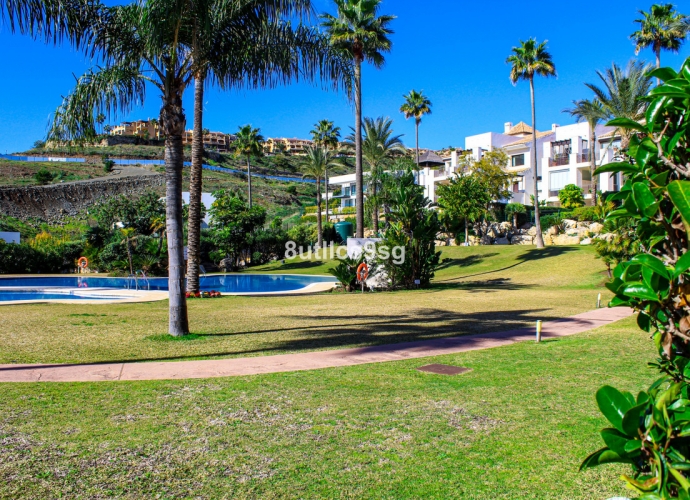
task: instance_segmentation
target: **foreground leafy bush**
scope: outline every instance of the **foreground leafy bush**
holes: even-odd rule
[[[637,321],[640,328],[651,334],[660,354],[658,360],[650,365],[663,374],[651,387],[636,396],[606,386],[597,393],[599,408],[613,426],[600,432],[606,447],[592,453],[581,466],[585,468],[615,462],[631,464],[633,473],[622,477],[629,487],[644,499],[690,499],[690,253],[688,249],[688,231],[690,225],[690,159],[687,115],[690,109],[690,58],[678,73],[668,68],[654,70],[649,76],[661,78],[665,83],[649,91],[645,123],[639,123],[626,119],[615,119],[608,124],[627,130],[630,140],[628,153],[630,162],[609,164],[596,172],[623,172],[627,177],[620,192],[611,197],[622,205],[609,214],[607,221],[634,220],[641,253],[617,265],[613,273],[614,279],[606,286],[616,294],[610,305],[632,307],[639,312]]]
[[[585,203],[583,190],[578,186],[574,184],[567,184],[558,194],[559,200],[562,208],[570,209],[584,206]]]

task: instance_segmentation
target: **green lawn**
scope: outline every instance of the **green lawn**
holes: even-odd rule
[[[583,457],[601,445],[597,431],[606,424],[596,408],[594,393],[603,383],[638,392],[656,376],[643,365],[654,356],[652,344],[630,319],[592,332],[537,344],[527,343],[436,358],[304,372],[208,380],[71,384],[4,384],[0,393],[0,497],[5,498],[309,498],[558,499],[602,499],[626,494],[618,477],[628,469],[610,465],[584,474],[576,471]],[[420,373],[414,369],[430,361],[470,367],[474,371],[457,377]]]
[[[1,306],[3,327],[0,331],[0,363],[100,362],[126,360],[170,360],[248,356],[393,343],[490,331],[499,331],[531,325],[538,319],[547,321],[593,309],[599,292],[609,295],[603,287],[604,267],[589,247],[552,247],[538,252],[533,247],[447,247],[443,254],[444,261],[431,288],[426,290],[368,294],[329,293],[309,296],[275,297],[229,297],[188,302],[194,337],[174,342],[167,334],[167,303],[90,305],[82,304]],[[265,267],[263,271],[323,273],[332,263],[297,261]]]

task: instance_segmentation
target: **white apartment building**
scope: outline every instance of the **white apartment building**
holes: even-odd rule
[[[438,185],[448,183],[462,167],[462,155],[470,155],[477,161],[487,152],[502,149],[510,157],[505,169],[514,174],[511,199],[499,201],[531,204],[531,197],[534,193],[531,167],[533,142],[532,129],[522,121],[515,126],[510,122],[504,124],[503,132],[487,132],[465,138],[465,150],[452,151],[448,157],[440,158],[432,152],[420,156],[420,169],[417,183],[424,186],[426,197],[437,202],[436,190]],[[550,131],[537,132],[537,147],[538,183],[539,199],[552,203],[558,203],[558,192],[568,184],[576,184],[584,190],[586,199],[592,199],[592,182],[590,170],[589,150],[592,145],[588,123],[577,123],[565,126],[553,125]],[[596,131],[597,139],[594,147],[597,166],[613,162],[620,148],[620,136],[615,136],[613,127],[599,126]],[[330,185],[338,194],[333,197],[341,199],[341,207],[355,206],[355,175],[351,174],[330,178]],[[620,175],[600,174],[598,184],[599,191],[617,191],[620,186]]]

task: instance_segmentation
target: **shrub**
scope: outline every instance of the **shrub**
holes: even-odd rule
[[[49,184],[55,178],[55,174],[52,173],[46,169],[42,168],[33,175],[34,179],[38,184],[43,185]]]
[[[316,214],[317,211],[317,207],[315,206],[306,206],[305,208],[304,206],[305,214]]]
[[[305,215],[300,218],[300,221],[303,223],[316,223],[317,221],[317,216],[315,215]]]
[[[336,267],[328,269],[328,272],[337,278],[340,283],[342,284],[346,291],[350,292],[355,289],[357,282],[357,269],[364,261],[364,253],[362,253],[359,258],[355,259],[348,257],[341,259],[337,259],[338,263]]]
[[[570,218],[578,221],[597,222],[601,220],[601,216],[598,211],[596,207],[580,207],[573,210],[571,216],[565,218]]]
[[[629,161],[613,163],[598,169],[597,173],[624,173],[626,180],[620,192],[608,197],[606,201],[620,201],[622,207],[609,213],[607,223],[627,224],[631,220],[642,252],[617,264],[608,287],[615,295],[610,304],[637,310],[637,326],[652,336],[659,355],[657,361],[648,365],[662,374],[648,389],[635,396],[608,386],[603,387],[595,394],[599,408],[611,425],[600,432],[605,446],[586,458],[581,469],[611,463],[625,463],[631,466],[633,474],[622,476],[628,487],[643,499],[689,499],[690,495],[690,346],[690,259],[688,228],[690,224],[690,170],[688,166],[688,148],[690,141],[687,124],[690,98],[690,58],[685,61],[680,73],[664,68],[649,72],[648,78],[658,77],[666,83],[653,88],[647,98],[649,108],[642,124],[622,117],[607,123],[631,132],[628,154]],[[617,366],[614,358],[608,365]]]
[[[549,228],[556,226],[561,226],[563,219],[560,214],[555,214],[545,215],[540,217],[541,226],[543,231],[545,231]]]
[[[108,173],[112,173],[115,163],[113,160],[109,159],[105,159],[104,158],[103,163],[104,172]]]
[[[286,192],[289,194],[294,196],[298,194],[297,191],[297,186],[293,184],[291,184],[286,188]]]
[[[527,209],[524,204],[518,203],[510,203],[505,206],[505,216],[513,219],[512,223],[514,227],[518,227],[518,219],[519,215],[527,213]]]
[[[559,199],[562,208],[570,209],[584,206],[585,203],[583,190],[575,184],[567,184],[558,194]]]

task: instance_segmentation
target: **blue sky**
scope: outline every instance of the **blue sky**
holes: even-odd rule
[[[393,48],[382,71],[365,66],[363,73],[363,111],[366,116],[390,116],[394,121],[394,128],[411,147],[414,143],[414,124],[399,113],[402,96],[411,89],[423,89],[433,102],[433,114],[424,119],[420,131],[421,147],[464,146],[464,136],[489,131],[502,131],[504,121],[530,121],[528,84],[513,87],[508,78],[509,70],[505,60],[519,40],[533,37],[547,41],[558,69],[558,79],[536,81],[538,129],[550,128],[552,123],[566,124],[573,121],[561,111],[570,105],[572,100],[590,96],[583,82],[597,82],[596,70],[608,68],[613,61],[623,65],[636,54],[628,36],[635,28],[636,9],[648,9],[652,2],[638,0],[580,1],[575,4],[568,2],[472,2],[461,0],[383,0],[382,12],[399,16],[394,22]],[[22,151],[44,135],[49,116],[74,84],[74,75],[80,75],[91,64],[84,56],[66,47],[47,46],[1,29],[0,48],[3,55],[4,77],[0,79],[0,153]],[[307,137],[315,121],[328,117],[346,132],[353,123],[353,109],[344,96],[304,83],[272,90],[223,92],[213,89],[206,92],[205,127],[230,133],[247,122],[260,128],[265,136]],[[160,100],[154,88],[148,90],[146,106],[110,122],[158,116]],[[679,55],[662,54],[662,64],[678,67],[684,58],[690,56],[690,45],[685,45]],[[326,0],[313,0],[319,11],[331,9],[332,3]],[[191,117],[193,94],[190,90],[185,97],[185,108]],[[690,13],[690,1],[676,2],[681,12]],[[654,55],[645,50],[639,57],[651,61]]]

